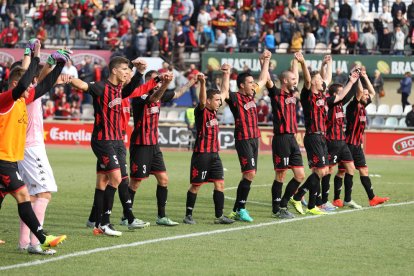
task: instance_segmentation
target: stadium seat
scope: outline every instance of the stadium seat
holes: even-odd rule
[[[412,109],[412,105],[408,105],[406,106],[405,106],[404,110],[403,115],[407,115]]]
[[[314,52],[316,54],[323,54],[328,53],[330,52],[325,43],[317,43],[315,47]]]
[[[167,117],[167,112],[164,110],[162,110],[160,111],[159,120],[165,120]]]
[[[397,116],[401,116],[403,112],[403,109],[401,105],[397,104],[398,105],[393,105],[391,108],[391,110],[389,114],[390,115]]]
[[[178,121],[179,117],[179,115],[178,111],[174,110],[172,110],[168,112],[166,119],[168,121]]]
[[[181,111],[183,112],[180,112],[178,119],[180,122],[185,122],[185,117],[186,111]]]
[[[384,116],[389,115],[390,111],[390,109],[388,105],[386,104],[382,104],[380,105],[379,105],[376,115]]]
[[[398,127],[399,123],[398,119],[394,117],[388,117],[385,122],[385,126],[388,127]]]
[[[399,120],[399,125],[398,123],[399,127],[403,127],[403,128],[407,127],[406,122],[406,118],[404,117]]]
[[[379,128],[377,127],[382,128],[384,126],[384,122],[385,124],[384,118],[380,117],[374,117],[374,118],[372,122],[371,126],[375,128]]]
[[[371,103],[372,104],[369,104],[366,108],[367,114],[370,115],[375,115],[377,114],[376,109],[376,105]]]
[[[287,43],[281,43],[276,50],[276,53],[287,53],[289,46],[289,44]]]
[[[94,118],[94,109],[92,105],[90,104],[82,104],[82,109],[81,120],[93,120]]]

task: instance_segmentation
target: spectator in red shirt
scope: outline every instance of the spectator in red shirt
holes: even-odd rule
[[[174,20],[181,21],[181,20],[183,16],[184,11],[184,7],[180,0],[176,0],[171,6],[169,14],[174,16]]]
[[[159,42],[160,50],[160,56],[164,58],[165,60],[170,61],[171,61],[172,51],[172,42],[168,35],[168,31],[166,30],[164,30],[161,37]]]
[[[111,51],[114,51],[118,45],[119,43],[118,31],[116,26],[112,26],[110,32],[108,33],[107,34],[105,39]]]
[[[271,7],[265,11],[262,17],[265,24],[268,28],[272,28],[273,29],[275,25],[275,23],[277,16],[276,11]]]
[[[41,43],[41,47],[44,48],[44,43],[47,38],[47,33],[44,27],[43,26],[39,26],[38,31],[37,29],[36,37]]]
[[[63,96],[60,101],[57,107],[56,111],[56,115],[62,118],[63,117],[70,117],[71,113],[71,107],[69,103],[67,102],[66,98],[66,94],[63,94]]]
[[[0,40],[3,40],[4,46],[7,48],[15,48],[16,45],[19,39],[18,30],[18,29],[13,21],[9,21],[9,26],[4,29],[3,30],[0,34]]]
[[[257,106],[257,110],[258,122],[261,123],[266,123],[268,122],[269,108],[265,100],[261,99],[260,101],[259,99],[259,105]]]
[[[48,100],[43,108],[43,118],[45,119],[49,119],[47,118],[53,119],[53,118],[55,114],[55,107],[53,101],[49,100]]]
[[[189,81],[190,80],[197,76],[200,72],[201,71],[198,71],[195,65],[196,64],[191,64],[189,69],[187,73],[187,77]],[[190,93],[193,104],[198,104],[198,98],[196,94],[197,84],[194,84],[194,85],[190,87]]]
[[[118,28],[119,32],[118,33],[118,37],[121,37],[128,32],[128,31],[131,27],[131,24],[127,19],[125,15],[122,15],[118,23]]]

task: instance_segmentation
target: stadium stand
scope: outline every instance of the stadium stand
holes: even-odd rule
[[[388,117],[385,122],[385,127],[394,128],[398,127],[399,123],[398,119],[394,117]]]
[[[383,117],[374,117],[374,120],[373,118],[371,125],[371,129],[372,127],[375,128],[381,128],[385,125],[385,121]]]
[[[385,104],[381,104],[381,106],[380,104],[376,113],[377,116],[385,116],[389,115],[390,111],[389,105]]]

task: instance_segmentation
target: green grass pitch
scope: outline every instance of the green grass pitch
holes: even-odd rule
[[[111,219],[117,230],[123,231],[123,236],[119,238],[93,236],[91,230],[85,227],[92,202],[95,183],[95,159],[90,148],[48,148],[48,154],[59,188],[48,208],[44,228],[51,233],[68,235],[67,241],[57,248],[58,252],[55,256],[35,256],[17,251],[19,224],[16,204],[11,196],[7,196],[0,211],[0,238],[7,243],[0,246],[0,275],[88,275],[132,273],[138,275],[338,275],[408,275],[414,272],[414,244],[413,239],[414,219],[414,204],[365,209],[361,211],[340,213],[347,209],[341,209],[335,215],[277,223],[277,219],[271,218],[271,186],[274,176],[273,166],[270,154],[260,154],[257,177],[253,183],[247,207],[255,220],[252,224],[237,222],[232,225],[213,225],[214,209],[212,197],[212,184],[203,186],[198,196],[193,216],[198,224],[191,226],[181,224],[177,227],[169,228],[155,225],[156,211],[155,178],[151,177],[142,184],[135,197],[134,213],[137,217],[152,222],[149,228],[132,231],[118,225],[121,214],[121,206],[117,195]],[[379,159],[369,158],[368,163],[375,193],[392,198],[386,205],[414,201],[414,159]],[[189,180],[189,167],[191,152],[175,152],[165,151],[164,155],[170,180],[167,215],[180,223],[185,213],[185,201]],[[221,153],[225,172],[226,197],[234,198],[237,186],[241,176],[236,153]],[[357,172],[354,178],[353,199],[367,208],[368,202]],[[4,270],[5,266],[30,263],[38,260],[48,260],[52,262]],[[225,214],[229,213],[233,203],[233,199],[225,199]],[[115,249],[110,247],[123,244],[132,246]],[[89,252],[93,249],[103,249],[98,252]],[[233,231],[213,231],[228,229]],[[292,177],[289,171],[287,179]],[[258,226],[249,228],[244,226]]]

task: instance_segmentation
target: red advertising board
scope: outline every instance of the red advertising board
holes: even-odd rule
[[[376,155],[414,156],[414,132],[379,132],[369,131],[365,133],[365,140],[364,149],[366,154]],[[44,135],[46,144],[59,145],[90,145],[90,141],[93,128],[93,123],[73,122],[67,122],[45,122],[44,127],[45,132]],[[159,142],[162,147],[179,147],[188,144],[188,134],[185,126],[159,126]],[[233,127],[221,127],[219,136],[220,144],[222,149],[234,149]],[[270,127],[261,128],[260,147],[260,151],[271,151],[272,144],[273,132]],[[301,151],[305,151],[303,142],[304,134],[304,129],[299,129],[296,138],[301,149]],[[125,141],[128,144],[132,129],[129,125]]]
[[[75,66],[80,65],[83,60],[85,56],[90,56],[92,60],[92,64],[96,62],[101,65],[104,66],[108,64],[112,52],[105,50],[73,50],[71,57]],[[21,60],[24,53],[24,49],[16,49],[0,48],[0,64],[5,64],[9,62],[11,64],[16,61]],[[40,58],[42,63],[46,62],[48,56],[56,50],[42,49]]]
[[[414,156],[414,132],[365,132],[365,153],[375,155],[389,155],[410,156]]]

